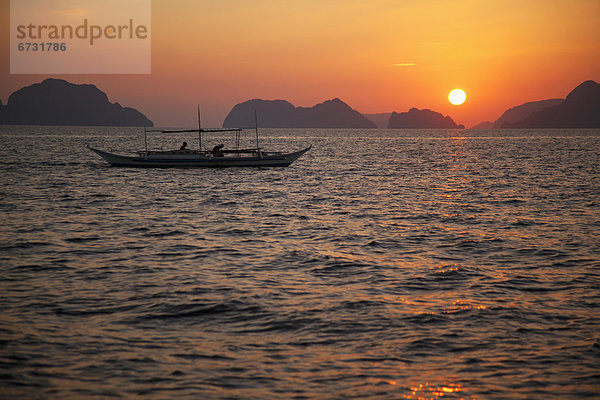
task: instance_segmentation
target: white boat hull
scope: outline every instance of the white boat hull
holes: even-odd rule
[[[100,156],[112,166],[125,167],[205,167],[209,168],[230,167],[287,167],[305,153],[310,150],[312,146],[306,148],[295,152],[283,154],[266,154],[262,156],[236,156],[214,157],[192,152],[188,154],[176,154],[170,152],[133,156],[120,155],[99,150],[88,146],[89,149]]]

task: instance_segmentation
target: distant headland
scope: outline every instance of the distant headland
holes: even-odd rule
[[[236,127],[252,127],[255,123],[255,110],[258,116],[260,127],[269,128],[366,128],[370,129],[376,128],[375,124],[340,99],[336,98],[310,107],[297,107],[285,100],[269,100],[255,99],[243,102],[234,106],[223,122],[223,127],[227,128]]]
[[[153,122],[136,109],[109,102],[107,95],[92,84],[75,84],[59,79],[50,79],[28,86],[16,91],[9,96],[7,105],[0,104],[0,124],[7,125],[54,125],[77,126],[153,126]]]
[[[561,104],[565,99],[549,99],[547,100],[535,101],[529,102],[507,109],[493,124],[493,129],[501,129],[506,124],[511,124],[522,120],[526,118],[530,115],[543,109]]]
[[[579,85],[568,94],[565,100],[557,104],[532,113],[521,120],[514,122],[509,122],[502,124],[502,128],[600,128],[600,84],[590,80],[588,80]]]
[[[600,85],[594,81],[589,80],[582,83],[572,90],[565,99],[552,99],[528,102],[508,109],[495,122],[487,121],[475,125],[470,129],[505,129],[518,128],[525,129],[546,128],[550,129],[561,128],[600,128]]]

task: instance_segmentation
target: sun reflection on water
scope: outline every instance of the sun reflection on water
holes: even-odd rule
[[[443,313],[451,313],[456,311],[467,310],[484,310],[488,307],[487,306],[478,304],[472,304],[466,303],[462,300],[458,299],[459,300],[454,301],[451,306],[445,309],[444,309]]]
[[[417,386],[410,386],[410,393],[404,394],[401,397],[405,399],[424,400],[434,400],[442,397],[451,395],[452,398],[459,398],[462,400],[470,399],[471,400],[475,400],[476,396],[463,397],[465,389],[462,385],[458,384],[450,383],[442,385],[443,386],[432,385],[428,383],[424,383]]]

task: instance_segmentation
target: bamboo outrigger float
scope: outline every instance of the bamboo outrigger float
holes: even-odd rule
[[[87,146],[92,151],[100,156],[112,166],[129,167],[286,167],[310,150],[312,145],[301,150],[289,153],[277,152],[265,152],[259,145],[258,125],[255,113],[256,148],[239,149],[241,128],[226,128],[204,129],[200,127],[200,112],[198,108],[198,129],[172,130],[144,130],[144,138],[145,150],[136,152],[136,155],[120,155],[104,151]],[[147,132],[176,133],[198,132],[198,150],[148,150],[147,139]],[[236,149],[222,150],[222,145],[215,147],[212,151],[202,150],[202,134],[210,132],[236,132]]]

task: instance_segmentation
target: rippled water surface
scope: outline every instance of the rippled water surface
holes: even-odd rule
[[[289,168],[257,169],[113,169],[84,147],[89,143],[109,150],[140,148],[144,140],[136,128],[0,127],[0,399],[189,399],[212,398],[245,399],[363,399],[436,399],[599,398],[600,383],[600,130],[539,131],[495,131],[275,130],[263,132],[262,146],[291,151],[312,143],[314,148]],[[150,139],[152,145],[177,147],[186,136]],[[206,138],[208,145],[225,139]]]

